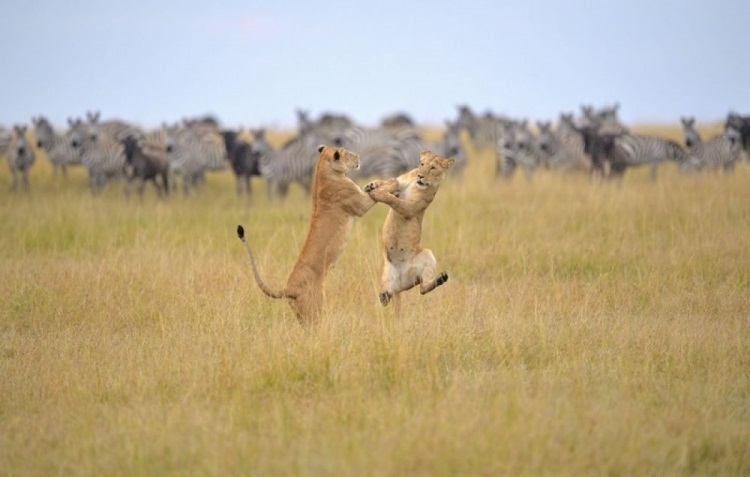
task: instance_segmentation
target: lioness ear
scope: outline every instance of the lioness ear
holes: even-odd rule
[[[333,155],[333,159],[335,160],[339,160],[340,158],[340,152],[337,150],[336,150]]]
[[[451,167],[454,165],[455,161],[455,159],[453,158],[447,158],[443,163],[446,168],[446,169]]]
[[[319,145],[318,147],[318,151],[319,153],[323,151],[324,150],[326,146],[324,145]]]

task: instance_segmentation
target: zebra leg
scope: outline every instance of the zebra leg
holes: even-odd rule
[[[30,188],[29,179],[28,177],[29,173],[29,169],[25,167],[22,171],[23,188],[25,192],[28,192]]]
[[[650,166],[649,175],[650,179],[654,182],[657,178],[657,176],[659,165],[659,163],[654,163]]]
[[[135,175],[131,175],[127,177],[127,179],[125,187],[125,193],[126,197],[129,197],[132,191],[133,184],[134,178],[135,180]]]
[[[144,193],[146,184],[146,180],[144,177],[140,177],[139,179],[138,192],[140,198],[142,198]],[[155,181],[154,184],[156,184]]]
[[[12,176],[12,181],[11,190],[14,191],[16,190],[18,181],[16,168],[12,167],[10,169]]]
[[[283,199],[287,197],[290,183],[286,182],[278,182],[277,185],[277,194],[276,194],[278,198]]]

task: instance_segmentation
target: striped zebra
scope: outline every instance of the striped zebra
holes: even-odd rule
[[[489,111],[480,116],[476,115],[467,105],[458,105],[459,115],[455,122],[459,130],[466,130],[473,149],[478,150],[489,148],[496,149],[498,142],[502,135],[504,130],[512,121],[506,117],[498,116]]]
[[[220,171],[226,169],[228,165],[227,151],[222,136],[217,132],[206,131],[202,128],[194,127],[189,123],[185,125],[164,125],[163,132],[165,139],[165,149],[169,158],[169,181],[174,184],[176,174],[182,177],[183,193],[190,196],[191,191],[205,179],[205,173],[209,171]]]
[[[529,129],[527,120],[510,122],[504,126],[502,136],[498,141],[498,145],[496,151],[496,174],[504,178],[508,179],[512,177],[517,167],[521,167],[527,180],[531,178],[535,170],[540,164],[542,160],[542,156],[539,151],[537,141]]]
[[[13,127],[13,132],[8,142],[7,155],[7,159],[12,177],[12,189],[16,190],[18,183],[18,175],[20,172],[24,190],[28,191],[30,186],[28,177],[29,171],[36,159],[36,154],[34,148],[29,142],[26,136],[27,127],[24,125],[17,125]]]
[[[681,168],[688,158],[683,148],[676,142],[662,137],[627,133],[614,134],[614,141],[615,149],[608,159],[609,165],[609,176],[613,178],[621,177],[627,168],[650,165],[650,178],[655,179],[658,166],[666,160],[675,161]]]
[[[725,132],[731,128],[739,132],[741,141],[742,148],[745,154],[746,159],[750,159],[750,116],[742,116],[735,113],[729,113],[725,125]]]
[[[591,162],[586,158],[581,137],[571,129],[566,129],[562,115],[561,120],[556,129],[552,128],[551,122],[537,122],[539,132],[538,145],[542,163],[549,169],[568,172],[577,171],[589,171]]]
[[[628,132],[628,129],[620,122],[618,117],[619,103],[610,106],[606,106],[597,110],[593,106],[587,105],[581,106],[582,116],[582,126],[590,126],[598,128],[599,132],[605,134],[616,134]]]
[[[71,146],[79,152],[80,161],[88,171],[90,191],[95,195],[102,191],[108,179],[119,180],[125,173],[126,156],[124,146],[116,139],[105,132],[98,121],[89,118],[89,122],[73,121],[67,135]]]
[[[140,137],[143,133],[135,126],[127,122],[117,119],[112,119],[104,121],[101,121],[101,114],[98,110],[93,112],[87,112],[86,117],[90,126],[97,129],[98,132],[119,142],[123,142],[125,138],[129,136]]]
[[[234,130],[222,130],[221,132],[227,152],[227,156],[233,172],[235,176],[236,186],[236,191],[238,195],[250,195],[252,191],[251,176],[260,176],[259,161],[258,154],[253,151],[250,143],[245,140],[243,132]],[[265,136],[265,130],[256,130],[249,132],[254,136],[258,135]]]
[[[47,158],[53,168],[53,178],[61,173],[65,179],[67,176],[67,167],[81,164],[80,152],[74,148],[66,135],[55,131],[51,124],[45,116],[32,118],[38,148],[44,150]],[[71,128],[75,123],[70,118]]]
[[[682,118],[681,120],[685,142],[688,148],[688,158],[681,166],[682,171],[711,170],[723,169],[728,172],[732,172],[742,152],[742,142],[741,133],[733,124],[728,124],[724,133],[719,134],[704,142],[695,128],[695,118]]]
[[[251,144],[251,151],[257,157],[259,170],[266,183],[266,189],[269,200],[273,200],[274,196],[283,199],[288,195],[289,186],[293,183],[298,183],[309,193],[312,186],[312,179],[316,162],[319,154],[317,149],[319,145],[333,143],[332,138],[318,132],[313,127],[289,141],[279,150],[274,149],[266,139],[265,134],[255,135],[254,139]]]
[[[423,140],[415,128],[404,128],[393,131],[377,128],[352,127],[347,129],[337,141],[340,145],[360,155],[360,170],[350,172],[350,176],[354,179],[373,177],[395,177],[408,170],[418,166],[420,151],[427,148],[427,144]]]
[[[454,159],[454,166],[448,172],[453,175],[461,176],[468,162],[466,150],[461,139],[460,128],[457,122],[446,120],[445,122],[446,128],[439,142],[427,149],[434,151],[441,156]]]

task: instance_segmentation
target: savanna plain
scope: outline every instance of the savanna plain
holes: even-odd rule
[[[296,187],[284,202],[268,201],[261,181],[254,182],[252,198],[236,196],[230,172],[212,175],[198,195],[158,200],[152,190],[126,199],[119,183],[92,198],[83,170],[72,171],[66,181],[54,177],[43,156],[32,169],[30,193],[10,192],[7,165],[0,170],[0,476],[331,475],[645,476],[750,475],[750,165],[745,158],[733,174],[682,175],[671,165],[662,166],[655,181],[644,171],[629,171],[620,184],[540,170],[530,182],[519,175],[510,181],[495,179],[492,155],[472,150],[464,176],[447,178],[425,217],[423,239],[451,279],[426,297],[407,291],[400,319],[379,304],[380,231],[387,209],[381,203],[356,222],[345,251],[328,278],[326,318],[315,328],[303,330],[285,302],[264,297],[253,281],[247,256],[234,232],[243,223],[266,282],[280,287],[293,265],[309,222],[310,200]],[[680,135],[672,125],[652,129]]]

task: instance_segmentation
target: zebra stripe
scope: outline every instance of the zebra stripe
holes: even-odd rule
[[[609,174],[613,177],[621,176],[628,167],[635,167],[643,165],[650,165],[650,176],[655,179],[657,169],[661,162],[671,159],[681,165],[688,159],[682,146],[673,141],[662,137],[625,133],[616,135],[614,141],[615,149],[613,154],[609,156],[610,170]]]
[[[0,126],[0,156],[6,157],[12,136],[12,131]]]
[[[35,150],[29,142],[26,136],[27,127],[24,125],[16,125],[13,129],[13,133],[9,140],[7,154],[7,159],[12,177],[12,189],[15,190],[18,184],[18,174],[21,174],[24,190],[29,191],[29,180],[28,176],[30,168],[34,164],[36,157]]]
[[[735,165],[742,151],[741,132],[731,124],[727,125],[724,133],[715,136],[704,143],[695,127],[695,118],[681,118],[685,140],[688,147],[688,159],[680,169],[687,171],[691,171],[707,169],[712,170],[722,169],[729,172],[733,171]]]
[[[204,177],[205,172],[225,170],[228,162],[226,148],[222,136],[216,132],[207,131],[201,128],[185,127],[179,127],[175,125],[164,129],[166,151],[169,157],[170,181],[173,181],[174,175],[179,173],[182,177],[184,195],[189,195],[191,191]]]
[[[588,171],[590,167],[590,163],[585,157],[583,143],[579,135],[571,135],[560,123],[555,131],[553,129],[550,122],[537,122],[539,130],[538,145],[541,162],[547,167],[551,169],[565,171]]]
[[[496,150],[496,174],[506,178],[511,178],[518,166],[522,168],[527,179],[530,179],[536,169],[542,161],[542,157],[539,151],[536,139],[530,131],[526,120],[519,122],[514,122],[504,125],[502,138],[498,140],[498,146]]]
[[[403,128],[392,132],[386,129],[378,128],[351,127],[346,130],[340,140],[340,145],[360,155],[360,170],[350,172],[351,178],[384,177],[395,177],[418,166],[419,156],[420,151],[428,147],[415,128]]]
[[[725,125],[725,132],[731,128],[739,132],[742,148],[746,155],[747,159],[750,159],[750,116],[741,116],[735,113],[729,113]]]
[[[81,161],[79,151],[74,148],[65,134],[56,132],[46,117],[41,116],[37,118],[32,118],[35,130],[35,135],[37,142],[37,147],[45,151],[46,158],[51,164],[53,168],[53,176],[57,176],[61,172],[63,177],[67,177],[67,166],[80,165]]]
[[[466,150],[461,139],[461,132],[459,123],[445,120],[446,128],[439,142],[435,144],[429,149],[444,157],[454,159],[454,166],[449,171],[450,174],[460,176],[465,168],[468,162]]]
[[[100,124],[96,121],[90,121],[86,123],[76,121],[68,132],[68,136],[71,146],[78,150],[81,163],[86,167],[89,177],[89,185],[93,194],[100,192],[104,187],[108,179],[118,179],[123,175],[126,161],[124,146],[118,141],[101,130]]]
[[[281,199],[287,196],[289,186],[293,183],[298,183],[309,193],[311,189],[314,170],[318,155],[317,147],[321,144],[327,144],[333,142],[331,138],[318,132],[313,128],[287,142],[281,150],[275,150],[267,141],[264,134],[255,137],[251,145],[251,152],[258,157],[260,174],[264,177],[269,200],[273,199],[274,194]]]

